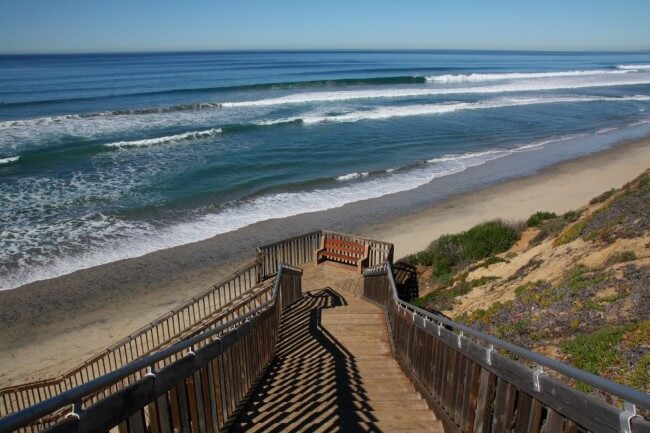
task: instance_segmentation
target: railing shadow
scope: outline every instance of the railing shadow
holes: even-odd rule
[[[393,264],[393,269],[396,286],[399,298],[407,302],[419,297],[419,288],[416,267],[403,262],[398,262]]]
[[[365,414],[371,417],[371,411],[355,359],[336,339],[321,326],[321,310],[347,305],[345,299],[332,289],[327,288],[319,291],[305,293],[302,300],[283,313],[283,320],[276,358],[259,384],[251,399],[242,411],[231,431],[240,432],[250,430],[269,432],[309,432],[323,429],[323,423],[327,423],[327,431],[380,431]],[[360,419],[359,412],[364,412],[364,419]]]

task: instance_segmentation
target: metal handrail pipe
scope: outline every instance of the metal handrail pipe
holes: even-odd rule
[[[437,314],[424,310],[398,298],[396,285],[393,274],[391,263],[387,261],[385,265],[393,299],[398,305],[432,321],[449,326],[463,332],[465,336],[470,335],[515,354],[541,365],[549,368],[563,375],[583,382],[621,398],[626,401],[645,407],[650,408],[650,394],[645,393],[561,362],[495,337]]]

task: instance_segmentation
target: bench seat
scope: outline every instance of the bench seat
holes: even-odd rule
[[[357,242],[323,236],[320,247],[316,254],[315,260],[317,264],[325,260],[329,260],[356,267],[359,272],[362,272],[363,267],[368,265],[368,248],[369,247]]]

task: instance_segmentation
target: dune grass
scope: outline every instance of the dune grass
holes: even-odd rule
[[[519,239],[520,233],[516,227],[501,220],[496,220],[481,224],[461,233],[444,235],[436,240],[425,250],[407,257],[406,261],[412,265],[418,265],[431,266],[433,278],[443,283],[449,280],[455,271],[478,260],[485,259],[509,249]]]

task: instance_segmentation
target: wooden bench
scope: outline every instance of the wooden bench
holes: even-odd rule
[[[358,242],[350,241],[323,236],[319,250],[317,250],[315,260],[317,264],[325,260],[329,260],[341,263],[347,265],[355,266],[359,272],[362,272],[363,267],[368,265],[368,247]]]

